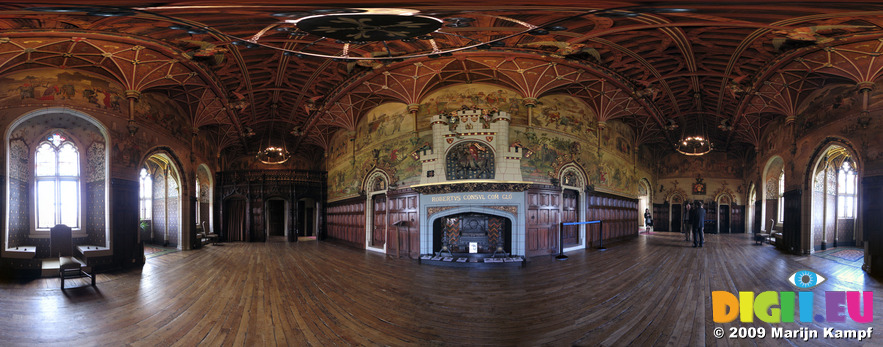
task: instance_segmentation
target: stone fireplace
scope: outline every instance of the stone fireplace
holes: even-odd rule
[[[512,222],[507,218],[490,214],[469,212],[450,215],[435,219],[433,226],[433,249],[442,249],[445,245],[453,253],[475,254],[480,255],[511,254],[511,236]]]
[[[454,253],[468,253],[469,242],[477,242],[479,247],[478,253],[491,255],[499,242],[506,253],[523,256],[525,252],[525,195],[523,191],[513,192],[472,191],[466,192],[435,194],[420,194],[420,234],[420,254],[433,254],[441,250],[445,230],[457,233]]]

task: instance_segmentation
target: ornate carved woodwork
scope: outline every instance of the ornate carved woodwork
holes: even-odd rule
[[[439,194],[463,192],[472,192],[476,191],[493,192],[514,192],[525,191],[531,184],[527,182],[492,182],[464,182],[460,183],[454,182],[443,184],[420,185],[411,187],[420,194]]]

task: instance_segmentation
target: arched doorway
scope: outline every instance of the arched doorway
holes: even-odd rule
[[[273,197],[266,199],[264,209],[266,211],[265,216],[265,238],[267,241],[280,242],[285,242],[288,238],[289,222],[289,215],[287,212],[290,208],[288,200],[278,197]]]
[[[298,236],[308,239],[315,239],[318,234],[317,224],[318,226],[318,204],[315,199],[309,198],[303,198],[297,201],[297,215],[298,227],[297,225]]]
[[[774,228],[780,228],[784,218],[784,162],[781,157],[775,156],[769,160],[765,166],[762,178],[764,183],[762,189],[761,209],[760,210],[762,230],[768,233],[772,232]]]
[[[812,171],[808,173],[811,179],[811,207],[810,220],[811,229],[809,237],[812,251],[821,251],[832,247],[856,245],[857,239],[856,225],[859,197],[858,190],[859,170],[857,158],[847,147],[837,143],[832,143],[820,151],[813,162]]]
[[[683,218],[684,210],[683,205],[687,202],[684,196],[677,194],[675,195],[671,195],[668,200],[669,206],[669,230],[673,232],[680,233],[684,231],[682,229],[683,225]]]
[[[214,222],[212,217],[214,212],[214,195],[213,197],[214,189],[213,178],[210,170],[206,164],[201,164],[197,167],[196,176],[196,193],[197,201],[195,214],[196,218],[195,224],[203,228],[205,233],[212,233],[215,229]]]
[[[122,233],[112,240],[110,232],[112,223],[132,227],[137,222],[133,212],[109,216],[108,196],[112,195],[109,177],[111,139],[106,128],[97,120],[87,114],[67,108],[47,107],[23,115],[9,124],[5,134],[6,148],[6,209],[5,228],[2,249],[7,250],[22,246],[21,252],[25,257],[38,258],[39,253],[49,254],[48,243],[50,229],[59,223],[72,227],[73,246],[92,246],[96,255],[109,256],[112,247],[122,259],[137,261],[136,254],[123,254],[137,244],[137,233]],[[38,239],[48,241],[34,246],[30,242]],[[133,200],[118,202],[130,207]]]
[[[733,232],[732,229],[732,212],[736,205],[733,197],[728,194],[720,194],[714,199],[717,206],[716,212],[717,228],[716,233],[720,234]]]
[[[645,178],[643,178],[639,181],[638,188],[638,225],[647,230],[650,230],[646,224],[644,216],[645,211],[649,211],[652,217],[653,211],[651,200],[651,194],[652,190],[650,187],[649,181]]]
[[[386,253],[386,242],[387,238],[389,217],[387,207],[388,176],[382,170],[375,170],[368,175],[364,185],[364,189],[367,193],[366,210],[366,249],[374,252]]]
[[[182,173],[170,153],[164,150],[160,150],[148,155],[140,167],[141,192],[139,194],[142,225],[149,224],[149,230],[142,229],[142,235],[144,243],[179,249],[184,249],[190,243],[182,237],[183,208],[182,189]]]
[[[586,198],[584,189],[586,180],[584,172],[581,167],[573,163],[564,166],[560,171],[559,178],[562,188],[562,209],[561,222],[565,223],[586,221]],[[568,251],[586,248],[586,236],[585,225],[572,225],[566,226],[562,229],[563,251]]]
[[[760,220],[758,217],[757,213],[759,209],[759,202],[757,199],[757,190],[754,182],[750,182],[749,187],[748,198],[746,203],[747,213],[747,222],[752,234],[760,233]]]

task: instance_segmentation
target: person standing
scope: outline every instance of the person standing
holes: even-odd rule
[[[704,242],[704,223],[706,215],[706,211],[703,207],[703,201],[698,201],[694,210],[694,214],[692,219],[693,227],[693,247],[702,247]]]
[[[649,210],[650,209],[645,209],[644,217],[645,221],[645,231],[649,233],[652,229],[652,215]]]
[[[684,222],[685,228],[684,226],[685,241],[691,241],[692,228],[692,224],[691,222],[693,213],[692,208],[692,204],[689,202],[687,202],[684,207],[685,212],[684,217]]]

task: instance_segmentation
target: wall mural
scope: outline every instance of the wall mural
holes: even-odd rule
[[[514,127],[511,138],[513,142],[530,150],[532,154],[522,159],[522,178],[527,181],[548,184],[555,172],[556,167],[566,162],[577,161],[583,164],[597,162],[596,150],[584,150],[588,147],[572,138],[561,136],[559,134],[540,129],[528,132],[524,128]]]
[[[660,178],[668,178],[683,177],[694,178],[698,173],[707,178],[741,178],[745,167],[737,160],[728,157],[725,153],[713,152],[702,156],[687,156],[677,153],[670,154],[662,158],[658,163],[658,167]]]
[[[597,123],[598,119],[593,110],[580,100],[566,95],[553,95],[540,98],[533,114],[533,125],[536,127],[541,127],[551,131],[553,130],[578,137],[581,140],[596,143],[596,137]]]
[[[613,120],[606,122],[606,126],[601,132],[601,142],[602,148],[607,149],[609,153],[626,158],[631,161],[635,135],[633,129],[629,126],[618,120]]]
[[[47,103],[69,104],[102,109],[111,112],[124,112],[124,87],[120,84],[109,82],[99,77],[92,76],[84,73],[53,69],[39,69],[10,73],[0,78],[0,100],[0,106],[27,104],[36,102]]]
[[[857,114],[861,112],[861,97],[854,84],[829,84],[815,91],[806,98],[807,101],[800,105],[797,112],[799,115],[797,125],[798,136],[803,136],[808,132],[837,120],[841,119]]]
[[[616,120],[608,122],[608,126],[602,133],[602,146],[600,160],[596,142],[582,140],[578,137],[565,135],[539,127],[531,131],[519,129],[514,130],[514,142],[534,153],[522,160],[522,175],[525,180],[540,183],[547,184],[560,166],[568,162],[574,161],[582,165],[589,175],[589,184],[601,189],[632,196],[637,194],[637,180],[631,155],[633,143],[625,142],[616,147],[617,139],[624,141],[631,136],[631,129],[626,125]],[[606,146],[603,139],[607,137]],[[589,137],[595,139],[594,135]]]
[[[134,169],[139,164],[144,148],[149,148],[149,142],[143,138],[143,132],[138,132],[135,137],[131,136],[127,133],[117,132],[111,131],[112,137],[115,141],[111,151],[112,159],[112,165],[113,171],[118,171],[122,168]]]
[[[471,108],[496,109],[509,113],[513,119],[513,124],[527,124],[527,108],[522,105],[522,96],[513,90],[495,85],[479,83],[472,83],[443,88],[428,95],[421,101],[418,113],[418,119],[426,120],[431,116],[460,109],[464,106]],[[430,124],[418,124],[422,128],[428,128]]]
[[[189,139],[191,131],[187,121],[184,117],[185,113],[178,103],[159,93],[142,93],[135,104],[135,119],[140,122],[147,122],[147,124],[164,129],[171,137],[178,138],[185,138]]]
[[[513,90],[487,84],[467,84],[448,87],[428,95],[421,104],[418,115],[423,121],[436,114],[460,109],[464,104],[468,107],[495,108],[509,112],[513,117],[509,143],[530,152],[522,161],[522,177],[526,181],[548,184],[561,166],[569,162],[577,162],[586,169],[591,184],[602,190],[632,196],[637,195],[637,179],[634,166],[634,131],[627,125],[617,120],[608,121],[602,136],[602,147],[600,159],[598,153],[597,116],[582,100],[566,95],[552,95],[539,98],[534,114],[534,129],[526,131],[527,109],[521,103],[521,96]],[[419,183],[422,165],[409,154],[432,143],[431,136],[425,131],[429,126],[428,122],[418,124],[425,134],[419,141],[413,141],[409,135],[414,123],[404,103],[388,103],[373,109],[360,120],[354,132],[342,130],[332,136],[328,150],[329,200],[336,200],[357,195],[364,175],[373,167],[387,165],[395,170],[397,185],[404,186]]]
[[[431,142],[431,137],[427,135],[415,140],[412,136],[414,125],[413,116],[407,112],[407,105],[400,103],[387,103],[376,107],[363,116],[357,125],[355,133],[343,130],[333,135],[329,145],[327,162],[329,186],[329,201],[357,195],[360,189],[360,184],[365,174],[374,167],[388,168],[389,174],[393,175],[393,183],[400,185],[411,185],[419,182],[421,171],[421,164],[411,156],[413,152]],[[354,157],[353,148],[357,149]]]

